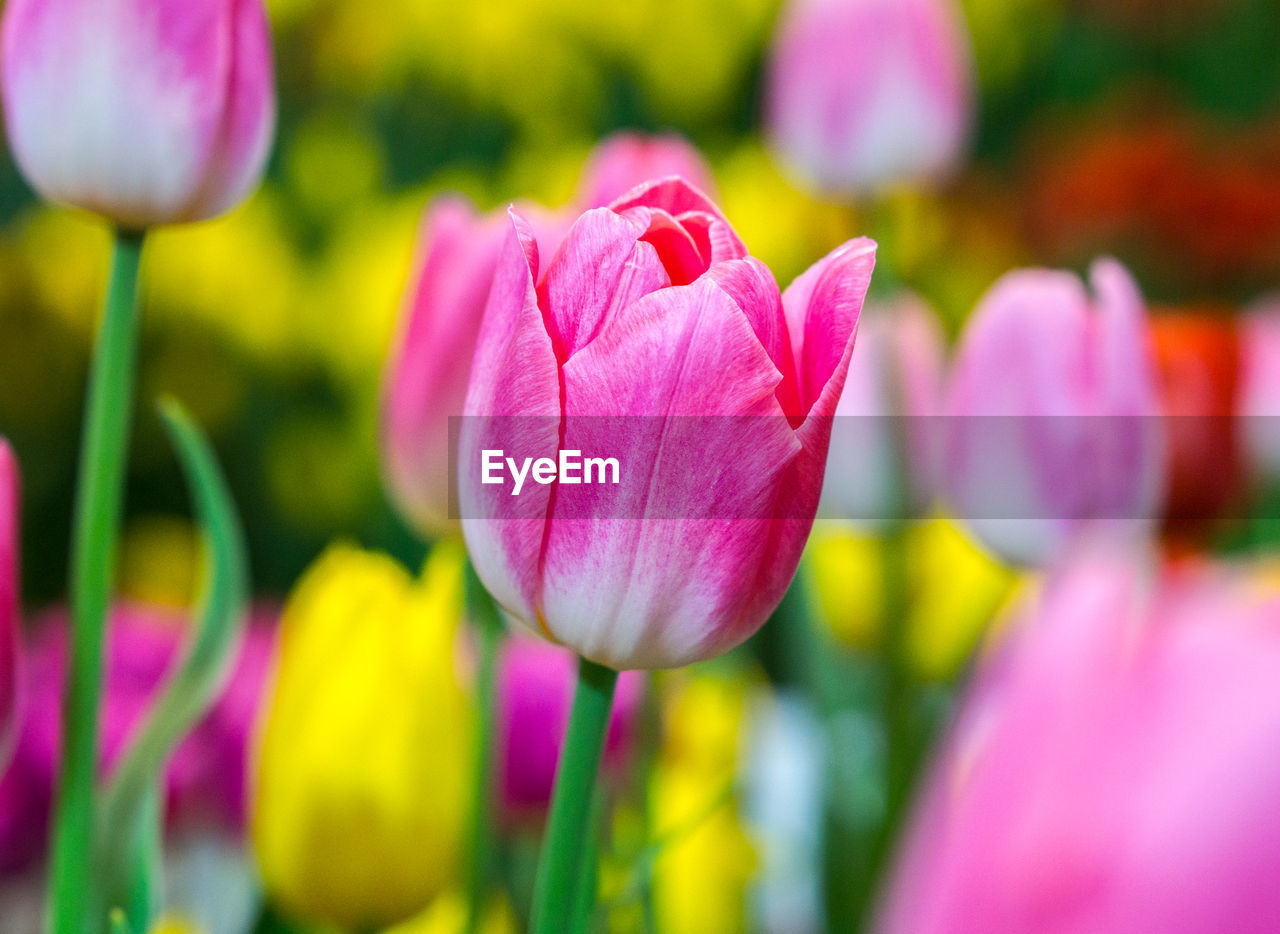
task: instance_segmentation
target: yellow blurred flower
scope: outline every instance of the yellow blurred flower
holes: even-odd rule
[[[19,233],[19,261],[31,279],[35,303],[54,314],[75,333],[90,341],[96,330],[102,298],[106,288],[110,250],[110,231],[102,221],[88,214],[55,207],[38,207],[22,221]]]
[[[296,321],[312,312],[300,306],[299,298],[303,272],[290,231],[287,210],[268,186],[231,214],[205,223],[160,229],[149,236],[143,275],[143,291],[148,315],[173,320],[199,320],[259,359],[277,360],[296,355]]]
[[[382,934],[465,934],[468,917],[468,905],[466,899],[460,891],[452,890],[435,899],[425,911],[408,920],[385,930]],[[477,934],[517,934],[518,924],[509,904],[504,898],[495,898],[486,908],[484,915],[480,922]]]
[[[468,809],[472,711],[456,670],[455,638],[463,610],[461,551],[447,546],[435,549],[417,581],[389,557],[337,544],[324,553],[298,583],[283,612],[278,674],[268,707],[261,745],[252,822],[253,837],[267,893],[285,910],[302,918],[357,928],[382,927],[413,916],[452,883],[458,861],[462,824]]]
[[[117,573],[118,589],[122,598],[148,605],[185,609],[192,604],[201,570],[202,544],[197,528],[185,517],[153,515],[135,518],[128,524],[120,546],[119,569]]]
[[[962,667],[985,629],[1014,592],[1019,576],[980,548],[955,523],[940,517],[908,527],[905,544],[909,595],[906,646],[908,657],[918,677],[944,680]],[[819,616],[836,639],[861,649],[878,645],[884,614],[887,544],[877,537],[836,523],[817,523],[807,551]]]
[[[757,865],[756,851],[737,814],[733,793],[740,760],[748,686],[744,680],[699,673],[678,686],[664,716],[665,736],[651,781],[650,791],[655,839],[663,843],[654,865],[655,905],[659,929],[670,934],[725,934],[745,930],[747,888]]]
[[[716,175],[722,192],[721,207],[754,256],[765,262],[777,277],[780,286],[784,288],[815,261],[851,237],[859,234],[858,220],[849,208],[813,198],[792,185],[783,175],[759,143],[748,141],[716,164]]]
[[[150,934],[206,934],[196,923],[179,916],[165,916],[151,927]]]

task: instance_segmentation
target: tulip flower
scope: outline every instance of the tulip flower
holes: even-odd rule
[[[17,462],[6,440],[0,436],[0,776],[4,773],[10,751],[18,698],[20,605],[19,607],[18,540],[20,497]]]
[[[238,835],[244,827],[248,784],[248,752],[273,645],[275,612],[265,606],[254,611],[225,687],[208,713],[176,749],[165,771],[166,810],[170,826],[213,827]],[[43,852],[48,836],[49,811],[62,749],[63,702],[69,642],[67,609],[55,608],[34,621],[25,651],[20,730],[11,769],[0,781],[0,875],[28,868]],[[98,774],[109,775],[146,712],[150,709],[182,648],[188,627],[181,612],[142,604],[120,603],[113,608],[107,634],[107,657],[102,726],[98,756]]]
[[[267,894],[285,911],[300,918],[357,930],[380,929],[415,915],[453,881],[469,794],[472,714],[455,664],[455,644],[463,606],[461,555],[450,546],[437,546],[418,581],[388,557],[340,545],[331,547],[299,581],[283,612],[276,682],[269,699],[261,741],[252,823],[256,852]]]
[[[498,722],[497,748],[503,813],[510,819],[537,818],[543,816],[551,801],[556,769],[570,711],[575,673],[572,653],[519,634],[505,641],[499,654],[497,700]],[[604,760],[605,768],[616,775],[627,764],[627,753],[635,735],[643,680],[639,673],[629,672],[620,679],[607,733]]]
[[[1280,300],[1273,299],[1254,308],[1245,318],[1241,337],[1242,377],[1240,413],[1246,417],[1245,443],[1254,475],[1270,484],[1280,481]]]
[[[506,231],[500,216],[481,216],[462,198],[441,198],[428,209],[423,226],[423,242],[406,298],[401,334],[387,371],[383,395],[383,465],[387,488],[403,516],[423,534],[446,532],[457,523],[450,520],[449,483],[449,417],[461,414],[482,315]]]
[[[945,355],[943,335],[934,313],[914,297],[905,297],[888,306],[868,306],[859,322],[859,334],[845,387],[836,410],[827,465],[827,478],[818,512],[824,517],[842,518],[873,529],[885,529],[905,519],[922,515],[930,506],[936,483],[936,443],[933,436],[941,404]]]
[[[723,653],[750,636],[776,607],[796,568],[820,495],[833,413],[848,369],[856,325],[874,262],[874,243],[851,240],[808,270],[782,296],[768,268],[753,258],[714,205],[683,181],[670,178],[636,190],[608,208],[592,209],[579,218],[554,254],[545,260],[528,224],[515,209],[485,315],[461,425],[458,476],[463,532],[478,573],[497,601],[521,623],[594,662],[614,669],[675,667]],[[616,461],[612,485],[537,482],[513,496],[514,482],[483,483],[481,464],[498,449],[515,464],[577,451]],[[609,482],[603,463],[595,476]]]
[[[1132,278],[1116,261],[1105,259],[1094,263],[1090,276],[1095,295],[1091,299],[1078,279],[1069,273],[1044,270],[1017,270],[1000,279],[981,301],[961,338],[948,388],[942,478],[952,506],[986,546],[1010,562],[1041,566],[1078,537],[1106,528],[1108,534],[1134,534],[1146,528],[1158,512],[1164,465],[1159,399],[1154,362],[1147,343],[1143,301]]]
[[[9,143],[22,172],[43,197],[108,216],[126,230],[209,218],[225,212],[244,199],[261,177],[274,131],[275,104],[269,28],[261,0],[123,0],[106,4],[91,0],[10,0],[4,7],[2,42],[2,83]]]
[[[1280,929],[1280,750],[1274,740],[1280,725],[1280,600],[1256,596],[1209,572],[1153,585],[1131,558],[1093,554],[1050,579],[1037,604],[985,661],[914,818],[878,930],[883,934],[1037,934],[1048,931],[1184,934],[1224,931],[1261,933]]]
[[[619,132],[601,141],[589,157],[579,185],[578,202],[583,208],[605,207],[643,183],[675,175],[683,178],[694,187],[711,197],[715,197],[715,183],[711,169],[698,149],[679,135],[667,134],[650,136],[631,132]]]
[[[972,122],[974,83],[971,43],[954,0],[794,0],[785,8],[774,43],[766,84],[766,122],[768,138],[784,163],[807,182],[831,193],[853,194],[871,192],[892,183],[934,181],[946,176],[963,156]]]
[[[1241,374],[1241,341],[1236,321],[1226,309],[1185,310],[1154,316],[1150,324],[1150,337],[1159,373],[1163,411],[1168,429],[1168,476],[1162,510],[1164,538],[1179,551],[1194,550],[1210,536],[1218,520],[1236,503],[1244,480],[1242,440],[1236,416],[1240,410]]]
[[[504,212],[482,216],[462,197],[445,196],[430,204],[424,219],[421,244],[406,296],[400,331],[384,377],[382,428],[383,469],[388,491],[401,514],[419,533],[430,537],[457,531],[456,506],[450,502],[449,418],[461,415],[483,313],[508,226]],[[544,238],[551,243],[560,235],[558,219],[532,206],[525,212],[535,219]]]

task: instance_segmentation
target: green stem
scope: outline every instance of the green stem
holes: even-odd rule
[[[103,641],[113,576],[123,494],[137,343],[137,283],[143,240],[141,233],[117,232],[109,285],[89,379],[73,531],[71,572],[72,646],[64,709],[63,750],[54,823],[47,928],[53,934],[86,934],[90,898],[89,855],[92,851],[93,799],[100,698],[103,676]]]
[[[470,618],[477,635],[479,653],[476,690],[478,716],[474,784],[475,793],[471,818],[468,878],[468,909],[466,934],[476,934],[482,922],[492,877],[497,845],[494,811],[494,769],[496,738],[496,676],[497,660],[503,633],[503,624],[493,600],[468,561],[466,571],[466,591]]]
[[[598,788],[593,798],[582,858],[581,871],[577,882],[572,925],[569,934],[588,934],[593,928],[593,916],[599,882],[598,873],[601,827],[605,811],[605,797]]]
[[[564,934],[570,927],[578,881],[581,875],[595,782],[607,730],[618,672],[580,658],[577,686],[558,769],[547,831],[544,839],[535,886],[531,934]]]

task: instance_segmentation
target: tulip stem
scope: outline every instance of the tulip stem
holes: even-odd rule
[[[72,619],[71,659],[63,712],[63,750],[53,830],[47,929],[54,934],[84,934],[89,928],[94,781],[103,669],[104,630],[113,580],[124,487],[126,453],[128,448],[137,339],[137,284],[143,241],[142,233],[118,231],[115,240],[109,283],[89,377],[73,528],[70,588]]]
[[[474,781],[475,796],[471,818],[468,882],[468,910],[466,934],[475,934],[480,928],[488,897],[497,845],[494,812],[494,771],[496,735],[496,677],[497,659],[503,634],[503,624],[493,600],[468,560],[466,568],[466,593],[470,619],[478,638],[478,663],[476,689],[478,723]]]
[[[535,885],[531,929],[532,934],[563,934],[569,929],[577,898],[577,888],[583,873],[594,787],[607,731],[618,672],[580,658],[575,696],[558,769],[548,825],[542,848]]]

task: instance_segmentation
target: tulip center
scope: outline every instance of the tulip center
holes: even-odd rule
[[[706,272],[710,264],[710,246],[705,237],[705,231],[701,231],[704,241],[701,245],[695,240],[694,233],[665,212],[653,210],[648,230],[639,238],[654,247],[673,286],[687,285]]]

